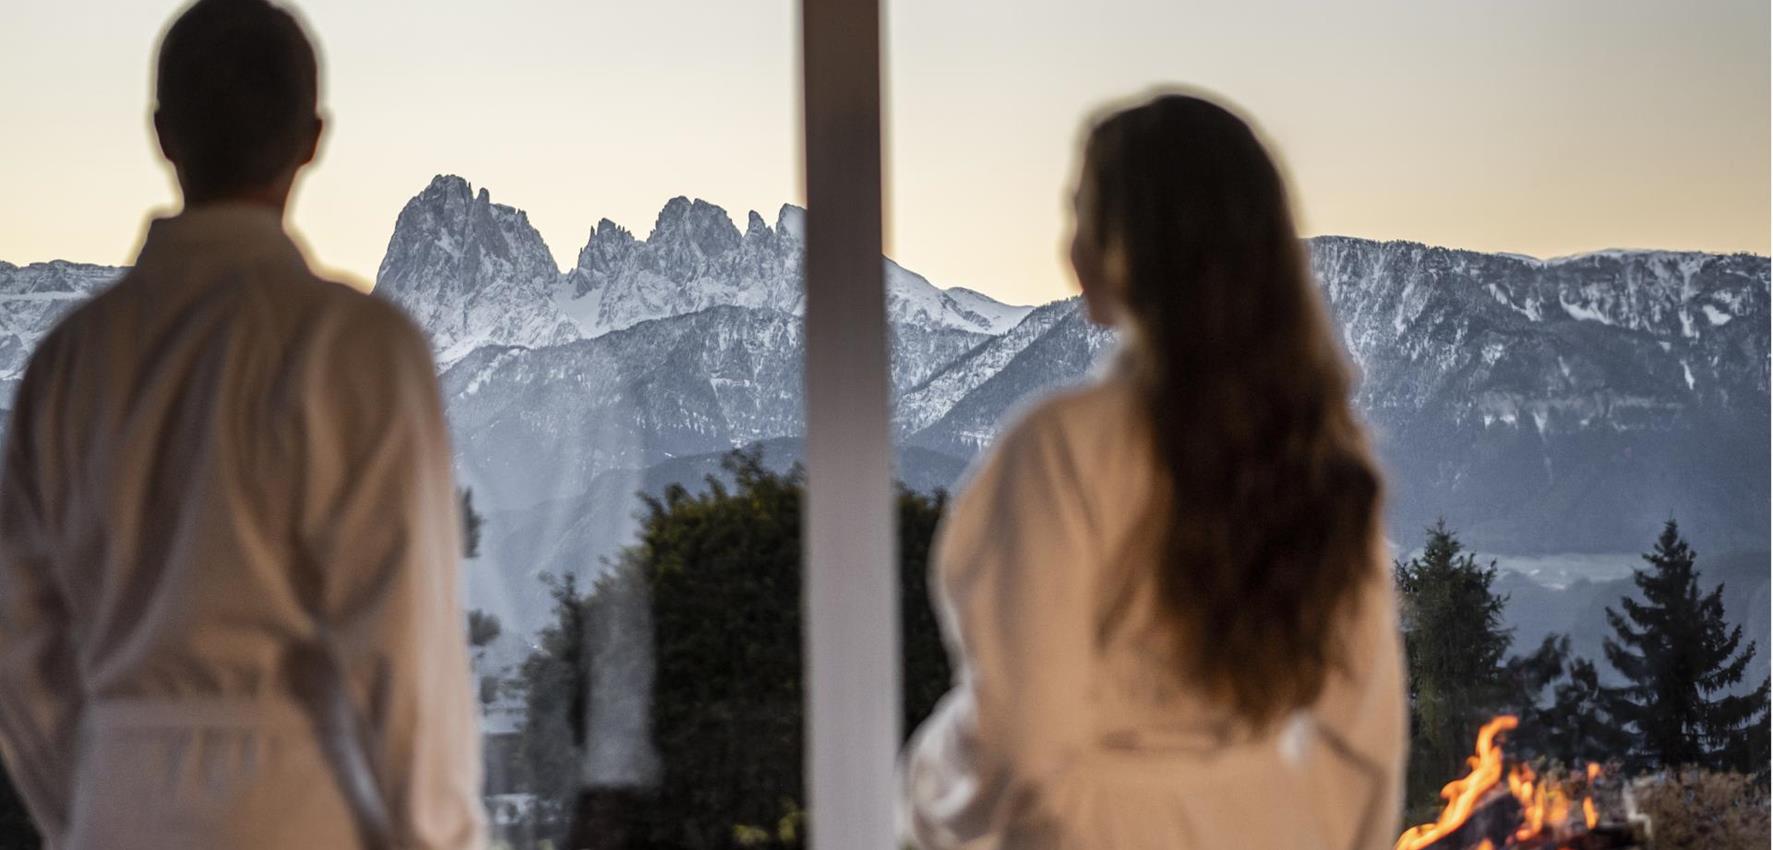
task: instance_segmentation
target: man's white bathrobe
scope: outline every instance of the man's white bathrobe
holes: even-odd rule
[[[448,439],[429,350],[420,332],[394,306],[314,275],[269,208],[216,204],[152,223],[136,266],[113,287],[74,312],[43,340],[16,395],[0,484],[0,752],[51,846],[81,850],[151,848],[469,848],[483,845],[479,751],[457,577],[461,540]]]
[[[1222,711],[1175,682],[1161,629],[1153,566],[1123,555],[1159,479],[1149,452],[1133,426],[1142,416],[1125,370],[1110,366],[1087,385],[1059,394],[1026,413],[968,475],[940,528],[933,563],[933,589],[958,682],[909,744],[902,768],[902,817],[907,839],[924,848],[1086,848],[1096,850],[1373,850],[1390,847],[1398,834],[1407,733],[1399,640],[1390,579],[1375,539],[1375,561],[1357,620],[1349,624],[1350,670],[1333,678],[1320,701],[1267,735],[1246,734]]]

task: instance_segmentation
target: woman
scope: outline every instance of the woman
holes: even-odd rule
[[[1201,97],[1168,94],[1101,120],[1089,133],[1077,188],[1072,259],[1091,320],[1121,332],[1121,351],[1091,382],[1038,403],[1009,428],[965,482],[939,536],[933,584],[958,683],[910,743],[903,770],[905,829],[924,848],[1381,848],[1397,836],[1406,734],[1398,636],[1379,523],[1381,483],[1349,399],[1351,379],[1292,222],[1283,178],[1249,125]]]

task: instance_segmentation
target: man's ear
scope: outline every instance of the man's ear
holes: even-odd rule
[[[321,140],[325,132],[325,121],[323,116],[316,114],[313,123],[312,134],[303,149],[303,154],[298,164],[303,167],[313,162],[317,156]]]
[[[176,148],[176,143],[170,139],[165,119],[161,112],[157,110],[153,114],[153,124],[155,131],[156,140],[161,156],[176,167],[178,164],[179,154]]]

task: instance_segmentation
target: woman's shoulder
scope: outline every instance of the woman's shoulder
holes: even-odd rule
[[[994,469],[1032,464],[1058,464],[1075,469],[1097,466],[1106,456],[1139,444],[1129,437],[1140,419],[1136,395],[1129,381],[1120,375],[1106,373],[1035,396],[1012,408],[1000,421],[997,435],[960,481],[960,489]]]
[[[1121,372],[1110,371],[1067,385],[1026,401],[1005,417],[998,442],[1009,445],[1036,435],[1064,438],[1068,443],[1102,436],[1116,437],[1139,421],[1137,395],[1130,379]]]

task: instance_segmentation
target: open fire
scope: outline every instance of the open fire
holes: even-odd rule
[[[1503,714],[1486,723],[1479,733],[1474,754],[1468,758],[1469,774],[1446,785],[1440,793],[1446,804],[1436,822],[1410,828],[1398,839],[1394,850],[1598,850],[1602,848],[1645,848],[1640,830],[1628,822],[1604,820],[1596,797],[1604,774],[1599,764],[1590,763],[1582,777],[1567,783],[1548,781],[1525,763],[1508,763],[1499,737],[1518,726],[1518,718]]]

